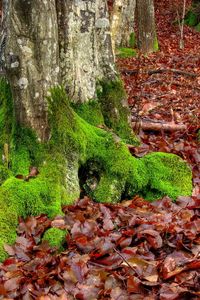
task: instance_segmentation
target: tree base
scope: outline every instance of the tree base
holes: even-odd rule
[[[139,193],[145,195],[151,193],[151,199],[155,199],[154,195],[159,196],[168,195],[174,199],[180,195],[190,195],[192,190],[191,171],[183,160],[174,154],[156,153],[151,153],[140,159],[131,156],[126,145],[113,133],[94,126],[86,122],[71,109],[67,97],[63,88],[57,87],[52,89],[49,101],[49,123],[51,127],[51,139],[45,143],[38,142],[37,138],[31,130],[12,126],[12,134],[7,142],[10,146],[6,161],[3,167],[8,169],[8,178],[0,188],[0,261],[7,257],[3,247],[4,243],[13,243],[16,236],[16,228],[19,216],[37,215],[43,213],[47,214],[51,217],[62,214],[61,206],[71,204],[79,196],[80,192],[79,180],[92,198],[97,201],[115,203],[120,201],[122,196],[131,197]],[[39,168],[39,174],[27,180],[15,178],[18,173],[25,179],[31,165]],[[2,155],[5,148],[1,145]],[[5,114],[7,120],[12,117]]]

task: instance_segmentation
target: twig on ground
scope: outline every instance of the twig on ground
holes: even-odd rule
[[[120,71],[121,73],[130,75],[137,74],[139,72],[150,75],[161,73],[170,72],[182,75],[184,75],[192,77],[197,77],[198,75],[199,74],[188,72],[183,70],[167,68],[168,69],[160,69],[148,70],[144,70],[140,71],[137,69],[121,69]]]
[[[177,124],[173,122],[164,122],[152,120],[140,119],[139,120],[134,117],[132,117],[132,122],[133,128],[136,127],[138,128],[138,125],[141,129],[149,131],[161,131],[161,130],[173,132],[174,131],[185,131],[187,128],[187,126],[183,124]]]
[[[131,266],[131,265],[125,257],[115,248],[113,250],[117,253],[128,266],[135,272],[137,271]]]

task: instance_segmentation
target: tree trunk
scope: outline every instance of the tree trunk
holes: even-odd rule
[[[9,0],[7,10],[10,14],[5,14],[7,17],[7,39],[5,51],[6,69],[7,75],[13,91],[16,121],[23,125],[32,128],[37,132],[38,137],[42,140],[48,139],[49,133],[47,118],[47,102],[45,98],[51,86],[58,84],[59,68],[58,28],[56,19],[55,0],[44,1],[36,0],[32,1],[20,0]]]
[[[7,81],[0,80],[0,153],[3,159],[0,168],[0,259],[6,258],[3,243],[13,243],[16,236],[16,227],[19,216],[35,215],[45,213],[51,216],[62,213],[60,206],[73,203],[80,193],[80,185],[95,201],[112,202],[120,201],[122,195],[131,197],[137,193],[149,194],[154,193],[154,197],[167,194],[174,198],[178,195],[188,195],[191,191],[191,172],[185,163],[177,156],[163,153],[150,154],[140,159],[131,156],[126,145],[123,141],[128,139],[131,132],[128,122],[128,110],[123,86],[116,73],[113,58],[106,1],[94,0],[89,1],[35,0],[30,1],[20,0],[10,0],[4,14],[6,18],[5,68],[11,88],[12,95]],[[60,82],[64,86],[57,86]]]
[[[69,97],[76,103],[88,102],[89,100],[97,98],[96,89],[97,81],[102,79],[111,80],[116,80],[116,73],[111,44],[109,19],[106,1],[99,0],[79,1],[75,1],[57,0],[57,9],[59,29],[60,61],[60,65],[62,80],[67,90]]]
[[[115,47],[133,47],[134,45],[134,21],[135,9],[136,1],[134,0],[115,0],[114,2],[112,11],[111,16],[111,31],[112,37],[113,49],[115,49]]]
[[[97,102],[97,90],[107,89],[104,83],[113,82],[117,82],[120,84],[115,84],[115,95],[113,99],[110,98],[100,104],[100,110],[106,126],[111,127],[119,134],[127,139],[131,133],[130,128],[129,113],[125,94],[122,86],[119,81],[115,67],[110,34],[110,26],[106,1],[95,0],[87,1],[72,1],[62,0],[40,1],[10,0],[6,11],[10,12],[8,16],[5,12],[7,33],[6,34],[7,39],[5,51],[6,70],[14,96],[14,102],[16,118],[19,123],[32,128],[37,132],[38,138],[42,141],[48,140],[49,136],[49,132],[46,97],[50,87],[59,83],[64,85],[68,95],[73,102],[78,104],[87,102],[92,100]],[[124,132],[118,130],[120,122],[124,124]],[[106,108],[109,104],[109,110]]]
[[[152,0],[137,0],[136,3],[137,24],[138,30],[138,46],[140,50],[143,54],[148,54],[150,53],[158,50],[158,42],[156,32],[155,22],[154,5],[154,1]]]

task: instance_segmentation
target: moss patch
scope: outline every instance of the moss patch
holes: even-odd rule
[[[59,250],[61,251],[63,250],[62,246],[66,241],[66,237],[67,231],[56,228],[51,228],[45,231],[42,241],[47,241],[49,243],[50,247],[55,247]]]
[[[72,104],[72,107],[77,114],[86,121],[90,124],[96,126],[105,124],[104,123],[104,119],[102,114],[100,105],[97,101],[93,100],[93,101],[91,100],[86,103],[76,104]]]
[[[191,195],[192,191],[192,174],[190,169],[184,161],[179,157],[173,154],[162,153],[157,151],[156,153],[152,153],[145,156],[142,159],[145,163],[150,173],[150,178],[149,183],[146,189],[146,194],[149,199],[154,200],[157,194],[158,199],[161,196],[167,195],[174,199],[179,195],[185,196],[187,195]],[[149,191],[154,191],[150,197]]]
[[[116,52],[116,55],[120,57],[121,58],[126,58],[135,57],[137,52],[135,52],[137,51],[131,48],[118,48]]]
[[[129,46],[130,48],[134,48],[136,45],[136,40],[135,33],[133,32],[131,32],[129,42]]]
[[[198,23],[195,27],[195,28],[199,33],[200,31],[200,23]]]
[[[185,20],[185,24],[192,27],[196,26],[198,23],[198,19],[197,15],[193,12],[193,9],[189,11],[186,15]]]
[[[159,46],[157,37],[156,36],[154,40],[154,44],[153,48],[155,52],[159,50]]]
[[[114,81],[100,81],[101,89],[98,90],[98,98],[101,104],[101,110],[104,118],[104,122],[107,127],[113,130],[113,132],[117,134],[124,142],[129,143],[134,145],[138,145],[139,143],[131,128],[129,120],[130,116],[130,112],[126,102],[126,96],[123,84],[119,79]]]

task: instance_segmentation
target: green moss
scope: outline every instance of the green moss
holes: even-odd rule
[[[9,84],[8,83],[5,78],[0,78],[0,156],[1,158],[3,154],[4,156],[4,146],[5,144],[9,145],[10,143],[10,139],[11,135],[10,134],[12,130],[13,124],[13,107],[12,96]],[[7,159],[9,160],[9,156]],[[8,160],[7,163],[8,165]]]
[[[66,241],[66,236],[67,232],[66,230],[62,230],[58,228],[51,228],[45,231],[42,241],[47,241],[49,243],[50,247],[55,247],[59,250],[61,250],[63,249],[62,246]]]
[[[136,55],[136,50],[135,50],[131,48],[118,48],[116,54],[118,56],[121,58],[126,58],[135,57]]]
[[[197,133],[197,141],[200,142],[200,128]]]
[[[159,46],[157,37],[156,36],[154,40],[154,44],[153,48],[155,52],[159,50]]]
[[[94,199],[98,202],[111,203],[115,203],[119,202],[119,199],[121,199],[121,196],[123,192],[125,184],[125,180],[121,180],[120,182],[117,178],[110,176],[110,174],[106,174],[106,173],[101,176],[100,181],[97,187],[93,193],[91,193],[93,199]]]
[[[96,126],[104,124],[104,119],[102,114],[100,105],[97,101],[93,100],[86,103],[76,104],[72,104],[72,107],[76,113],[90,124]]]
[[[200,31],[200,23],[198,23],[195,27],[195,28],[199,33]]]
[[[79,194],[78,169],[88,166],[88,175],[91,176],[91,164],[95,164],[99,167],[94,170],[93,174],[96,178],[96,187],[88,185],[88,192],[99,202],[116,202],[120,200],[122,194],[130,197],[142,191],[154,191],[162,195],[167,194],[174,198],[179,195],[191,195],[191,172],[184,162],[174,155],[159,153],[152,153],[140,159],[135,158],[130,154],[126,145],[110,130],[103,130],[88,123],[73,111],[63,88],[57,87],[51,90],[51,95],[49,99],[49,122],[51,130],[51,139],[45,144],[38,143],[37,139],[33,132],[24,128],[17,128],[13,124],[11,140],[11,161],[9,170],[13,175],[21,173],[27,176],[29,165],[37,166],[40,173],[36,178],[32,178],[28,181],[21,180],[12,176],[3,183],[0,189],[0,220],[2,231],[0,231],[0,254],[3,259],[6,255],[3,249],[3,243],[13,243],[16,235],[15,230],[19,216],[36,215],[44,212],[51,217],[61,213],[61,204],[70,204]],[[123,87],[120,82],[102,83],[102,90],[99,96],[106,125],[114,129],[120,136],[127,137],[131,132],[127,124],[127,108],[118,102],[123,100],[125,96]],[[118,111],[114,110],[115,104]],[[108,114],[111,109],[111,115]],[[105,110],[110,107],[108,111]]]
[[[6,224],[4,220],[3,223],[0,224],[0,262],[4,261],[8,256],[8,255],[5,250],[4,247],[5,244],[13,244],[15,241],[17,236],[16,231],[17,223],[15,229],[13,226],[13,228],[7,225],[7,222]]]
[[[129,120],[130,116],[130,112],[126,102],[126,95],[123,84],[120,80],[113,81],[100,81],[101,87],[98,91],[98,98],[101,104],[101,110],[104,117],[104,121],[105,125],[109,128],[127,143],[131,143],[137,146],[139,143],[132,130]]]
[[[8,178],[10,177],[12,173],[10,171],[6,166],[2,165],[0,165],[0,185]]]
[[[192,27],[196,26],[198,23],[198,17],[193,11],[193,9],[191,9],[186,15],[185,20],[185,24]]]
[[[147,166],[147,168],[150,174],[150,179],[149,183],[146,188],[148,194],[150,190],[157,191],[159,196],[162,195],[167,195],[174,199],[178,196],[182,195],[183,196],[191,195],[192,189],[192,174],[190,169],[184,161],[179,157],[173,154],[169,154],[159,152],[153,153],[147,155],[142,158]],[[155,200],[155,193],[154,192],[153,196]]]
[[[130,48],[134,48],[136,44],[136,42],[135,33],[133,32],[131,32],[129,42],[129,46]]]
[[[6,166],[1,166],[2,179],[9,177],[2,185],[0,191],[0,220],[5,227],[9,224],[9,229],[7,234],[3,231],[0,232],[0,250],[2,257],[7,256],[3,250],[3,243],[13,243],[14,239],[16,235],[15,231],[19,215],[20,216],[25,217],[28,215],[37,215],[43,213],[47,214],[51,217],[62,213],[61,208],[61,204],[71,204],[77,197],[77,193],[75,194],[66,193],[66,179],[67,165],[62,146],[57,146],[56,141],[52,139],[49,143],[43,144],[39,143],[35,134],[29,129],[20,127],[12,121],[12,126],[10,126],[10,135],[6,142],[9,142],[9,155],[10,159],[9,166],[9,170]],[[13,177],[17,174],[28,175],[30,166],[36,166],[39,170],[39,175],[27,181]],[[0,109],[5,106],[3,101]],[[12,118],[12,115],[8,116],[8,120]],[[62,145],[61,138],[58,142]]]

